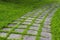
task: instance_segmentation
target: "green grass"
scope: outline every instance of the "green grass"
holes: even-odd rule
[[[44,5],[48,3],[51,3],[51,1],[49,2],[50,1],[45,1],[33,0],[34,1],[30,0],[31,1],[26,0],[22,1],[23,0],[19,0],[15,1],[17,0],[13,1],[12,0],[7,2],[5,1],[6,2],[1,1],[0,4],[0,28],[2,28],[2,27],[7,25],[7,24],[20,17],[26,13],[33,10],[34,9],[39,8],[39,7]],[[17,2],[18,2],[18,3],[17,4]],[[41,6],[41,4],[42,4],[42,5]]]
[[[36,1],[29,0],[31,1],[24,0],[26,1],[20,1],[22,2],[18,1],[19,2],[21,3],[17,3],[16,0],[14,2],[12,1],[8,2],[10,1],[6,2],[1,1],[0,4],[0,28],[2,28],[2,27],[7,25],[9,23],[13,21],[11,20],[14,20],[20,17],[26,13],[33,10],[34,9],[41,7],[40,6],[40,4],[45,4],[42,2],[34,0]]]
[[[51,24],[52,22],[51,26],[52,36],[52,40],[60,40],[60,7],[54,15],[52,19],[52,21]]]
[[[10,23],[14,20],[21,17],[22,16],[28,12],[41,7],[42,6],[44,6],[46,4],[54,3],[56,2],[49,0],[51,1],[45,1],[47,0],[43,1],[35,0],[36,1],[32,0],[34,1],[30,0],[27,0],[29,1],[25,0],[23,1],[21,0],[21,1],[20,3],[20,0],[19,1],[15,2],[17,1],[11,1],[13,0],[7,2],[5,1],[6,2],[1,1],[0,4],[0,28],[4,28],[3,27],[8,25],[8,23]],[[59,30],[60,23],[58,18],[60,18],[59,14],[60,15],[59,11],[58,10],[52,19],[52,26],[51,24],[52,28],[52,33],[53,37],[52,35],[53,39],[54,40],[59,40],[60,38],[59,39],[60,35],[59,37],[60,33],[60,28]],[[3,38],[0,38],[0,40],[3,40]],[[8,37],[9,35],[9,34],[12,32],[9,32]],[[11,29],[14,30],[16,28]],[[59,10],[60,10],[60,9],[59,8]],[[58,14],[57,15],[57,13],[58,13]],[[24,20],[23,19],[23,21],[24,21]],[[56,22],[56,20],[57,20],[57,21]],[[18,26],[18,25],[17,24],[17,26]]]
[[[7,25],[9,23],[13,21],[11,20],[14,20],[20,17],[26,13],[34,9],[35,8],[36,8],[34,3],[34,5],[32,4],[27,5],[25,4],[17,4],[4,2],[1,2],[0,5],[0,28],[3,26]]]

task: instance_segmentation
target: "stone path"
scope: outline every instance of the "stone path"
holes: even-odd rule
[[[25,15],[24,15],[20,18],[16,20],[15,20],[11,23],[10,23],[5,27],[0,30],[0,37],[2,37],[6,39],[7,40],[51,40],[51,35],[52,37],[51,33],[51,29],[50,25],[51,23],[51,19],[53,15],[56,11],[57,10],[57,6],[55,5],[50,5],[48,6],[47,4],[47,6],[40,8],[42,9],[37,9],[33,11],[28,13]]]

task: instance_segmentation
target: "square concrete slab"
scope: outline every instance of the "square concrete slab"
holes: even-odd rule
[[[52,29],[46,28],[42,28],[42,31],[45,32],[49,32],[50,34],[51,30]]]
[[[43,17],[39,17],[38,19],[43,19]]]
[[[39,27],[35,27],[31,26],[29,29],[36,30],[37,31]]]
[[[36,19],[36,21],[40,21],[42,19]]]
[[[37,31],[32,30],[28,30],[27,34],[37,35]]]
[[[45,20],[45,22],[50,23],[51,22],[49,18]]]
[[[31,16],[28,18],[36,18],[32,16]]]
[[[41,25],[39,24],[34,23],[33,26],[39,27]]]
[[[26,21],[30,21],[31,22],[33,20],[24,20]]]
[[[51,26],[49,25],[44,25],[45,28],[51,28]]]
[[[7,32],[11,31],[12,28],[3,28],[2,31],[9,31]]]
[[[39,27],[34,25],[33,25],[30,27]]]
[[[32,22],[30,21],[24,21],[30,23]]]
[[[18,29],[19,28],[27,28],[27,25],[19,25]]]
[[[34,15],[31,17],[35,17],[34,18],[38,15]]]
[[[25,29],[15,29],[14,32],[22,33],[24,30]]]
[[[44,37],[48,38],[51,37],[51,33],[43,32],[41,32],[41,36]]]
[[[46,28],[49,28],[50,30],[51,26],[47,25],[43,26]]]
[[[50,18],[46,18],[46,21],[50,21],[52,19]]]
[[[21,35],[19,34],[12,34],[6,39],[20,39],[21,37]]]
[[[41,21],[36,19],[36,22],[40,21],[39,22]]]
[[[39,25],[41,24],[34,23],[34,25]]]
[[[51,38],[46,38],[40,37],[40,40],[51,40]]]
[[[44,15],[39,16],[42,17],[44,17]]]
[[[46,21],[44,24],[45,25],[50,25],[51,23]]]
[[[8,27],[13,27],[17,24],[13,23],[11,24],[9,24]]]
[[[6,33],[2,32],[2,34],[0,31],[0,37],[7,37],[7,34],[9,33]]]
[[[23,17],[20,18],[27,18],[23,16]]]
[[[35,25],[33,24],[34,27],[39,27],[39,25]]]
[[[37,16],[38,14],[39,13],[35,13],[34,16]]]
[[[21,24],[27,24],[25,25],[31,24],[31,22],[27,22],[27,21]]]
[[[31,36],[25,35],[23,38],[23,40],[35,40],[37,38],[35,36]]]
[[[33,20],[35,18],[29,18],[26,20]]]
[[[40,21],[35,21],[36,24],[40,24],[42,22]]]

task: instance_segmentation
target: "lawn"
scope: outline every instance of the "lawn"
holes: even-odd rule
[[[55,14],[52,19],[52,21],[51,24],[52,22],[51,26],[52,38],[52,40],[60,40],[60,7]]]
[[[8,23],[12,22],[14,20],[22,16],[22,15],[26,14],[28,12],[41,7],[41,6],[45,5],[45,4],[50,3],[50,2],[47,1],[43,1],[43,2],[42,1],[36,0],[34,1],[34,0],[33,1],[32,0],[29,1],[28,0],[25,0],[23,1],[22,0],[20,1],[20,0],[17,0],[17,1],[15,0],[15,1],[10,0],[9,1],[8,0],[7,1],[5,0],[5,1],[0,1],[0,28],[2,28],[3,26],[6,26]],[[44,3],[43,2],[44,2]],[[42,5],[41,5],[42,4]]]
[[[0,2],[0,28],[2,28],[2,26],[5,26],[9,23],[16,19],[21,17],[23,15],[30,11],[31,11],[36,8],[37,5],[38,7],[39,3],[38,4],[34,3],[30,4],[31,3],[24,3],[26,4],[22,3],[17,3],[19,4],[15,3],[5,2]]]

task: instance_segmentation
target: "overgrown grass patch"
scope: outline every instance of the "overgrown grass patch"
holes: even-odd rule
[[[4,26],[11,22],[11,21],[16,19],[20,17],[26,13],[32,10],[33,10],[33,6],[27,6],[22,4],[18,5],[20,4],[8,3],[4,2],[6,3],[3,2],[1,3],[0,4],[0,29],[3,25]]]
[[[30,0],[29,1],[27,0],[16,0],[18,1],[14,0],[15,1],[11,0],[7,1],[4,0],[4,2],[0,0],[0,29],[3,25],[4,26],[11,22],[11,21],[16,19],[20,17],[26,13],[34,9],[40,8],[40,6],[42,6],[48,3],[48,4],[52,1],[48,2],[50,1],[45,2],[47,1],[36,0],[32,0],[34,1]],[[19,3],[18,4],[18,2],[19,2]]]
[[[52,21],[51,24],[52,22],[51,26],[52,38],[52,40],[60,40],[60,7],[54,15],[52,19]]]

